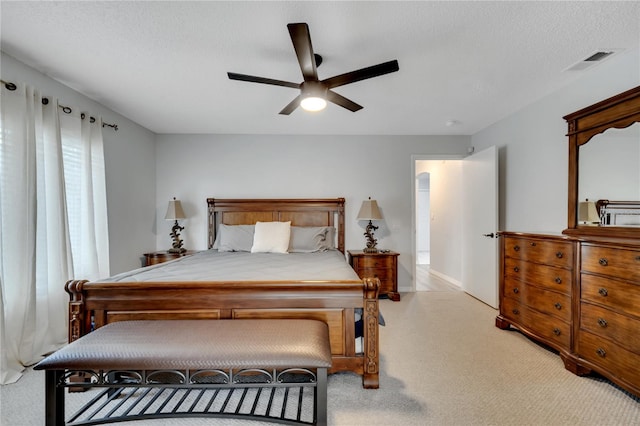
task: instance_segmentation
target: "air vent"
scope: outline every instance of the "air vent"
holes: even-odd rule
[[[621,49],[603,49],[595,52],[590,55],[586,58],[578,62],[563,71],[580,71],[586,69],[595,65],[601,62],[607,58],[618,52]]]

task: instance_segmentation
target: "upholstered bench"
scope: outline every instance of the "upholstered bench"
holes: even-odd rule
[[[246,419],[272,420],[287,424],[310,424],[327,425],[327,368],[331,366],[331,356],[327,324],[320,321],[297,319],[247,319],[243,320],[164,320],[115,322],[95,330],[54,353],[36,365],[35,370],[45,370],[46,402],[46,425],[89,424],[150,418],[193,416],[228,417]],[[106,388],[65,421],[65,387],[79,387]],[[71,380],[79,374],[89,379],[85,383]]]

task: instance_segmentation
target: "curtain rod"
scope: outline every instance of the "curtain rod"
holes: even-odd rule
[[[14,91],[18,88],[14,83],[5,81],[0,79],[0,83],[5,85],[6,90]],[[101,127],[105,127],[105,126],[113,128],[116,131],[118,131],[118,124],[111,124],[103,122]],[[69,107],[61,105],[57,105],[62,109],[64,113],[69,114],[72,112],[72,109]],[[42,100],[43,105],[48,105],[49,101],[45,96]],[[95,122],[95,117],[90,117],[91,123]],[[81,113],[81,119],[85,119],[85,113]]]

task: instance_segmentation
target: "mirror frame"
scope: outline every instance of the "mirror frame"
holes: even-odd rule
[[[569,150],[568,175],[568,227],[562,233],[572,235],[584,235],[620,238],[640,238],[640,228],[632,227],[600,226],[579,225],[577,218],[578,192],[579,162],[579,147],[590,141],[592,137],[612,128],[622,129],[630,126],[636,122],[640,122],[640,86],[634,88],[570,114],[563,117],[567,122],[568,126]]]

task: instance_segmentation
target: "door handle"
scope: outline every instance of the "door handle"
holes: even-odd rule
[[[494,238],[495,236],[495,235],[493,232],[488,234],[483,234],[483,236],[491,238]]]

